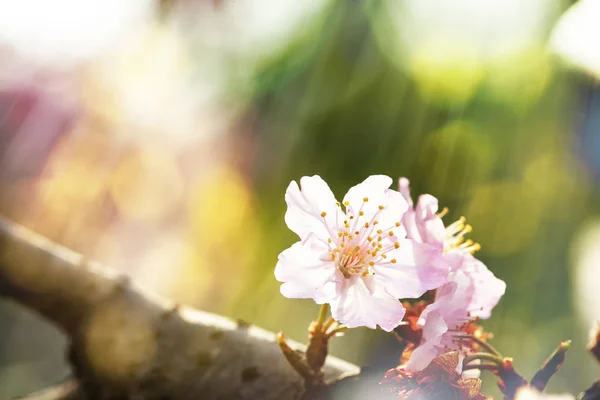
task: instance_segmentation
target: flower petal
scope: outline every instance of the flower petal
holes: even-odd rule
[[[423,326],[427,324],[431,314],[440,314],[444,319],[447,325],[452,327],[459,326],[472,319],[469,315],[469,307],[473,298],[475,288],[470,278],[461,271],[457,271],[449,276],[449,282],[440,287],[437,291],[434,303],[428,306],[422,313],[419,319],[419,324]]]
[[[443,335],[448,331],[448,327],[442,315],[438,312],[432,312],[429,316],[427,322],[423,328],[423,336],[420,344],[413,352],[407,364],[406,368],[408,371],[415,372],[420,371],[427,367],[435,357],[439,356],[439,347],[441,346]]]
[[[323,304],[328,303],[336,296],[338,283],[334,282],[327,282],[316,289],[308,282],[296,281],[290,281],[282,284],[280,288],[281,294],[288,298],[309,298],[314,300],[318,304]]]
[[[460,270],[466,274],[471,280],[474,287],[474,291],[469,308],[470,316],[486,319],[490,317],[492,309],[496,306],[499,301],[504,294],[506,289],[506,283],[498,278],[486,267],[484,263],[467,253],[464,257],[464,262]]]
[[[342,220],[343,215],[336,203],[335,197],[326,182],[317,175],[310,177],[302,177],[300,180],[300,188],[294,180],[290,183],[286,191],[285,198],[288,207],[285,217],[286,224],[293,231],[303,240],[311,233],[321,238],[326,239],[337,233],[331,231],[336,225],[336,218]],[[327,213],[325,217],[321,216],[323,212]]]
[[[386,212],[384,218],[393,220],[392,224],[395,222],[400,222],[402,216],[409,207],[405,199],[397,192],[388,188],[392,183],[392,179],[387,176],[381,175],[373,175],[364,180],[363,182],[351,188],[343,199],[344,203],[350,203],[347,208],[349,213],[355,215],[362,211],[364,214],[363,219],[367,222],[375,218],[379,220],[383,214],[379,207],[384,205]]]
[[[425,194],[420,196],[416,205],[414,207],[410,194],[409,181],[405,178],[399,178],[399,191],[411,207],[403,216],[402,223],[406,229],[408,238],[423,243],[427,243],[443,249],[445,234],[445,229],[442,219],[436,215],[439,207],[438,199],[431,195]]]
[[[505,292],[506,286],[505,282],[495,277],[493,273],[485,266],[485,264],[467,252],[452,251],[444,254],[444,258],[451,267],[450,281],[457,281],[464,287],[460,301],[465,311],[470,314],[473,318],[478,317],[482,319],[490,318],[492,309],[495,307]],[[464,297],[468,292],[469,298]]]
[[[297,242],[279,255],[277,264],[275,268],[275,276],[277,280],[284,283],[281,287],[281,293],[288,298],[312,298],[318,303],[326,303],[337,294],[337,283],[342,277],[332,261],[328,257],[327,246],[320,241],[309,236],[307,243]]]
[[[333,318],[350,328],[365,326],[374,330],[378,324],[384,330],[389,332],[399,325],[405,313],[405,310],[401,303],[395,298],[379,288],[372,285],[372,282],[368,282],[371,277],[364,278],[357,276],[353,276],[348,279],[345,279],[340,290],[341,294],[331,302],[331,310]]]
[[[423,242],[443,248],[444,242],[446,235],[445,227],[441,218],[437,216],[438,207],[438,199],[433,196],[428,194],[420,195],[415,210],[415,216],[416,224],[418,228]]]
[[[399,192],[389,189],[388,189],[385,194],[383,202],[384,208],[378,215],[376,219],[378,220],[382,229],[394,228],[394,231],[399,238],[406,238],[406,231],[405,227],[395,228],[397,222],[401,223],[405,214],[409,211],[409,207],[403,196]]]
[[[402,177],[400,178],[399,179],[399,191],[405,199],[407,202],[410,208],[413,208],[413,203],[412,198],[410,194],[410,182],[407,178],[403,177]]]
[[[446,283],[449,270],[449,266],[444,260],[439,250],[430,245],[416,242],[412,240],[405,239],[400,241],[400,248],[388,252],[384,263],[377,263],[373,266],[374,276],[377,281],[386,288],[389,293],[397,298],[418,298],[428,290],[437,288]],[[396,262],[392,263],[393,258]]]

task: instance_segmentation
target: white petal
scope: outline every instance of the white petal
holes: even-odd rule
[[[423,328],[423,336],[420,344],[413,352],[407,364],[406,369],[413,372],[420,371],[427,367],[434,358],[438,356],[440,352],[438,349],[440,348],[443,336],[448,331],[448,327],[441,314],[435,312],[430,314],[427,322]]]
[[[310,237],[306,243],[298,242],[280,254],[275,269],[275,276],[277,280],[284,283],[281,287],[281,293],[285,296],[291,298],[312,298],[319,303],[323,303],[336,296],[337,282],[341,277],[333,262],[328,259],[327,246],[323,243]]]
[[[281,294],[288,298],[309,298],[314,300],[318,304],[323,304],[328,303],[336,296],[338,284],[335,282],[327,282],[318,288],[317,290],[307,282],[295,281],[290,281],[282,284],[280,288]]]
[[[389,293],[398,298],[418,298],[428,290],[437,288],[446,283],[449,270],[449,266],[444,260],[439,250],[432,246],[406,239],[400,241],[400,248],[387,253],[386,263],[377,263],[373,268],[375,279],[386,288]],[[391,263],[392,259],[396,259],[396,263]]]
[[[364,180],[363,182],[351,188],[344,197],[343,202],[349,202],[348,210],[353,214],[357,214],[361,211],[364,212],[364,217],[365,221],[369,221],[375,214],[380,212],[379,207],[381,205],[385,206],[387,203],[386,194],[393,180],[385,175],[373,175]],[[364,199],[369,199],[365,203]],[[407,201],[401,200],[405,203]]]
[[[384,330],[389,332],[399,325],[405,313],[405,310],[399,301],[385,292],[374,287],[368,288],[365,279],[370,279],[356,276],[344,280],[340,295],[331,302],[331,310],[333,318],[351,328],[363,326],[373,329],[378,325]]]
[[[404,216],[409,210],[408,204],[404,198],[399,192],[389,189],[388,188],[383,198],[384,209],[380,211],[376,218],[379,222],[381,229],[385,230],[392,227],[395,234],[401,238],[406,238],[406,232],[405,227],[395,228],[395,224],[398,222],[402,222]],[[402,231],[402,235],[398,233]]]
[[[292,181],[289,185],[286,191],[285,198],[288,208],[285,217],[286,224],[293,231],[303,240],[311,233],[321,238],[325,239],[337,233],[331,231],[336,227],[336,215],[339,220],[343,220],[343,213],[341,216],[341,211],[336,205],[336,200],[332,192],[326,182],[318,176],[302,177],[300,180],[301,189],[296,182]],[[322,212],[326,212],[326,216],[322,217]]]

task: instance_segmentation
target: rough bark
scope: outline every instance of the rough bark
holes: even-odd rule
[[[176,305],[142,291],[125,278],[108,269],[5,219],[0,219],[0,295],[8,297],[34,310],[61,328],[71,340],[69,356],[76,381],[31,396],[27,399],[107,399],[171,399],[274,399],[283,400],[301,398],[305,390],[303,380],[287,363],[275,343],[275,335],[256,327],[212,314]],[[358,367],[329,356],[325,369],[326,376],[331,379],[358,372]],[[293,348],[303,348],[299,343],[289,342]]]

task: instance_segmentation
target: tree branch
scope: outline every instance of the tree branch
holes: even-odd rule
[[[300,398],[304,391],[303,381],[287,363],[277,347],[274,334],[244,323],[238,323],[217,315],[177,306],[167,301],[143,292],[118,274],[16,224],[0,218],[0,295],[9,297],[34,310],[64,330],[71,340],[70,358],[78,383],[89,399],[278,399],[283,400]],[[331,379],[343,374],[358,373],[358,367],[329,356],[325,369],[326,376]],[[304,348],[299,343],[289,342],[293,348]]]

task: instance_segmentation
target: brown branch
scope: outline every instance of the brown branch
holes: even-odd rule
[[[212,314],[174,305],[165,300],[144,293],[118,274],[5,219],[0,219],[0,295],[9,297],[34,310],[64,330],[71,340],[70,359],[79,384],[90,399],[265,399],[297,399],[304,393],[303,379],[288,365],[275,342],[275,335],[259,328],[240,323]],[[329,379],[336,378],[341,374],[358,373],[358,367],[330,356],[325,367],[325,374]],[[303,348],[299,343],[289,342],[295,348]]]

